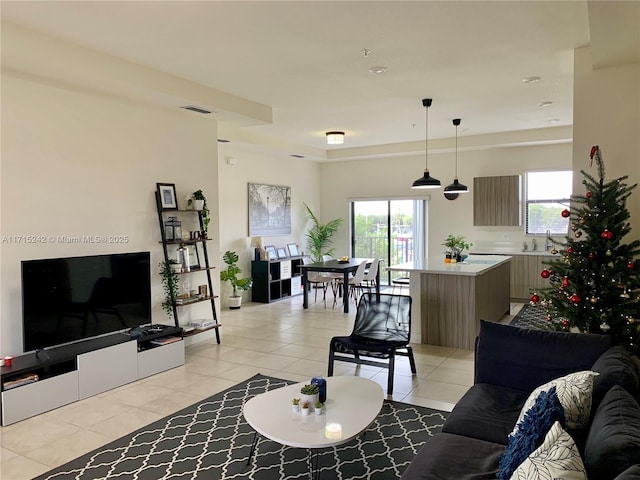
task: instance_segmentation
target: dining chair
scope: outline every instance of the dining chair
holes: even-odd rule
[[[348,280],[349,285],[348,296],[349,297],[353,298],[355,303],[358,304],[358,291],[361,290],[366,268],[367,266],[367,260],[361,262],[356,271]],[[344,278],[341,275],[336,282],[338,292],[343,286]],[[336,303],[336,298],[334,294],[334,307]],[[349,298],[344,298],[343,301],[349,301]]]
[[[331,281],[332,280],[321,272],[311,271],[307,271],[307,280],[308,284],[312,286],[315,291],[314,300],[317,304],[317,297],[318,289],[322,287],[323,295],[323,301],[326,309],[326,294],[328,286]],[[307,264],[312,263],[311,259],[308,257],[303,257],[302,260],[303,264]],[[303,288],[309,288],[306,284]]]
[[[403,355],[408,357],[412,374],[416,374],[416,367],[412,349],[410,345],[411,325],[411,297],[402,295],[378,294],[367,292],[361,296],[358,306],[354,326],[352,332],[349,336],[336,336],[331,339],[328,366],[328,377],[333,375],[335,361],[388,368],[387,394],[392,396],[394,383],[395,355]]]
[[[365,287],[370,293],[372,288],[376,287],[376,279],[378,272],[380,261],[379,259],[373,259],[370,266],[365,270],[365,274],[361,283],[361,289],[362,291]]]

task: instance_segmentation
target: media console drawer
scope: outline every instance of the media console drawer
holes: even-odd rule
[[[124,343],[78,355],[79,385],[80,400],[92,396],[137,380],[137,342],[129,341]]]
[[[2,392],[2,425],[8,425],[19,421],[77,401],[79,397],[78,380],[78,370],[70,372],[11,389]]]
[[[176,341],[176,342],[142,351],[138,353],[138,378],[144,378],[185,364],[185,351],[184,340]]]

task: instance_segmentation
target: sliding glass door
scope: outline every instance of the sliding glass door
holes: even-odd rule
[[[424,224],[426,203],[424,199],[383,199],[381,200],[355,200],[351,202],[351,256],[362,258],[378,258],[384,261],[384,265],[395,265],[407,262],[413,261],[415,256],[421,256],[424,251]],[[381,284],[390,284],[392,279],[403,275],[399,272],[387,272],[381,267]]]

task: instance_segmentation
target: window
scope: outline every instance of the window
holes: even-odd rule
[[[572,171],[549,171],[545,172],[527,172],[526,177],[526,234],[544,234],[549,230],[552,235],[564,235],[568,234],[569,218],[562,217],[561,212],[565,209],[569,209],[570,198],[572,191]]]

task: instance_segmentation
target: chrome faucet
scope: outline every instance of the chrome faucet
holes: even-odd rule
[[[545,251],[549,251],[552,247],[551,237],[550,230],[547,230],[546,232],[546,236]]]

